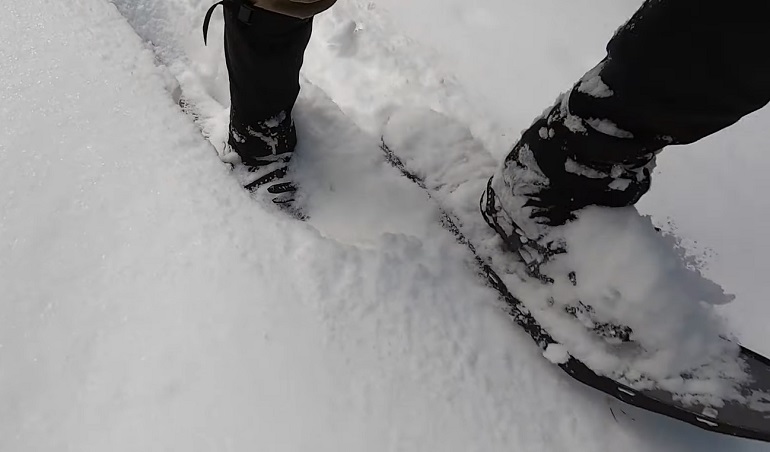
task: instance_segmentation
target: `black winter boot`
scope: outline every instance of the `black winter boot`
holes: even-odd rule
[[[520,250],[522,240],[528,245],[519,251],[526,255],[532,250],[531,262],[546,258],[561,246],[545,239],[549,227],[561,225],[574,217],[574,212],[588,205],[619,207],[633,204],[647,191],[655,154],[665,146],[691,143],[733,124],[742,117],[764,106],[770,99],[770,60],[758,57],[770,37],[770,30],[765,23],[770,10],[770,1],[740,0],[728,7],[717,1],[681,0],[647,0],[626,24],[618,30],[607,45],[607,56],[525,132],[490,183],[482,203],[485,217],[511,248]]]
[[[297,136],[292,117],[292,111],[300,90],[299,74],[303,61],[304,53],[312,32],[312,19],[299,19],[275,13],[255,7],[245,0],[225,0],[213,6],[210,11],[220,4],[224,6],[225,30],[225,53],[229,76],[231,101],[228,149],[238,156],[225,157],[230,162],[236,164],[240,161],[250,173],[244,180],[244,186],[251,191],[265,190],[275,203],[288,206],[294,199],[295,186],[287,178],[288,166],[297,143]],[[204,25],[204,34],[208,27],[209,12]]]
[[[630,144],[628,134],[611,123],[577,117],[569,111],[569,95],[563,95],[555,105],[526,131],[495,174],[489,181],[480,201],[481,212],[485,220],[502,238],[507,249],[518,254],[526,265],[528,274],[546,284],[554,283],[554,277],[567,279],[577,285],[579,276],[572,272],[565,275],[550,275],[540,270],[542,266],[569,250],[558,228],[576,218],[576,212],[590,205],[617,207],[632,205],[649,189],[655,153],[626,153],[635,157],[613,163],[600,163],[581,158],[580,150],[595,147],[618,150],[617,155]],[[591,305],[578,301],[574,304],[565,306],[565,310],[599,335],[610,341],[629,341],[633,332],[625,325],[600,320]]]
[[[731,125],[770,102],[770,59],[759,57],[770,37],[766,19],[770,13],[770,1],[738,0],[726,7],[724,2],[693,0],[646,0],[629,21],[617,31],[608,44],[606,57],[526,131],[490,181],[481,199],[482,214],[487,222],[502,238],[508,248],[518,253],[527,264],[529,273],[542,281],[560,284],[571,269],[557,265],[577,256],[562,254],[570,251],[563,231],[575,225],[564,225],[580,215],[577,211],[589,205],[616,207],[633,205],[648,189],[655,156],[664,146],[691,143]],[[602,315],[589,306],[580,303],[572,310],[576,317]],[[580,286],[581,275],[570,274],[570,281]],[[561,274],[542,275],[556,267]],[[614,322],[621,319],[604,316]]]
[[[634,204],[649,188],[656,149],[647,149],[643,152],[623,153],[635,144],[628,136],[628,132],[619,129],[610,122],[581,118],[569,112],[569,95],[563,95],[551,109],[536,121],[522,136],[489,182],[481,200],[481,210],[486,221],[501,237],[509,250],[519,253],[534,276],[547,280],[539,271],[540,265],[558,254],[565,252],[564,244],[550,232],[553,228],[575,219],[575,212],[589,205],[620,207]],[[593,148],[616,149],[617,162],[597,162],[586,158],[584,150]]]
[[[229,139],[224,159],[229,163],[238,164],[238,160],[245,166],[246,174],[240,180],[248,191],[255,192],[264,188],[275,203],[288,207],[294,200],[295,186],[287,177],[289,164],[297,142],[295,126],[290,116],[282,112],[277,116],[250,126],[239,125],[231,116]],[[260,152],[244,152],[257,146]]]

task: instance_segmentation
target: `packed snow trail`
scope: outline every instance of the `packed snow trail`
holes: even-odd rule
[[[326,239],[315,228],[269,212],[240,189],[186,116],[172,102],[150,52],[114,7],[103,0],[56,2],[12,0],[0,20],[1,55],[0,204],[4,210],[0,226],[0,345],[0,451],[245,450],[540,450],[767,450],[762,445],[708,434],[680,424],[627,410],[636,421],[619,413],[624,408],[562,378],[496,308],[493,292],[477,283],[464,264],[462,251],[423,213],[431,204],[403,198],[401,188],[393,187],[390,214],[402,217],[364,238],[326,227],[341,240]],[[177,43],[196,35],[204,2],[134,2],[136,23]],[[316,93],[302,103],[335,116],[335,107]],[[336,14],[360,13],[358,4],[344,1]],[[380,203],[362,204],[362,215],[373,215]],[[344,181],[354,185],[368,180],[357,173]],[[379,174],[381,167],[363,165],[359,171]],[[382,54],[387,63],[400,55]]]

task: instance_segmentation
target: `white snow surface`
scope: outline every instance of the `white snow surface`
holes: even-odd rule
[[[628,407],[570,381],[498,310],[496,295],[469,272],[467,254],[436,222],[437,212],[424,194],[384,165],[378,152],[379,126],[404,105],[439,110],[465,124],[498,157],[549,101],[599,59],[604,42],[639,2],[579,1],[342,0],[318,19],[305,70],[306,84],[296,114],[301,140],[295,170],[305,185],[310,224],[292,220],[246,194],[172,99],[170,72],[185,81],[184,61],[202,75],[204,108],[225,112],[227,89],[221,43],[221,19],[215,14],[208,48],[202,48],[199,26],[208,0],[74,0],[63,2],[11,0],[0,17],[0,175],[0,294],[0,451],[394,450],[415,451],[576,450],[769,450],[760,443],[723,437]],[[768,212],[760,194],[767,192],[764,112],[700,144],[662,154],[655,189],[641,206],[659,222],[671,225],[710,275],[738,297],[722,311],[746,345],[768,354],[763,277],[768,268],[761,227]],[[152,42],[170,68],[159,69],[146,42]],[[220,132],[227,116],[218,114],[214,120]],[[549,359],[563,359],[559,350],[550,350]]]

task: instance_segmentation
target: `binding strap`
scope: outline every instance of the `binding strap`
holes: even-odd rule
[[[204,19],[203,28],[203,33],[204,45],[207,45],[207,36],[211,17],[215,9],[220,5],[225,8],[233,6],[238,8],[236,15],[236,18],[241,22],[247,25],[251,25],[253,16],[257,13],[256,9],[247,5],[243,0],[222,0],[212,5],[209,9],[208,9]]]

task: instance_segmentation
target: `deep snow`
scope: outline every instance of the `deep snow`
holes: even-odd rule
[[[513,134],[499,123],[522,129],[537,110],[509,118],[499,108],[523,79],[478,83],[480,74],[463,74],[460,68],[484,67],[497,51],[477,52],[473,65],[455,50],[502,29],[487,25],[436,45],[431,41],[456,31],[453,20],[468,18],[455,1],[434,2],[431,32],[415,33],[408,25],[418,16],[408,3],[343,1],[318,21],[305,75],[341,105],[343,114],[319,90],[306,89],[296,115],[307,151],[297,166],[317,192],[310,201],[314,223],[307,225],[278,215],[243,192],[168,93],[168,78],[155,66],[152,53],[113,6],[103,0],[55,2],[13,0],[0,20],[0,60],[1,163],[0,286],[0,449],[5,450],[496,450],[766,450],[762,444],[725,438],[624,407],[564,378],[495,306],[493,292],[479,284],[464,264],[464,254],[438,226],[430,202],[377,159],[377,127],[396,105],[414,104],[451,112],[469,125],[490,148],[508,145]],[[699,171],[686,171],[682,157],[672,157],[656,182],[670,200],[653,204],[662,220],[671,214],[681,234],[719,252],[710,260],[711,274],[739,296],[725,311],[751,345],[766,353],[761,280],[764,250],[755,223],[731,221],[735,212],[763,212],[755,194],[763,188],[761,120],[752,118],[730,135],[714,138],[700,147]],[[145,41],[152,40],[171,61],[187,54],[207,77],[207,87],[219,102],[227,103],[220,48],[201,49],[198,25],[208,2],[189,0],[113,1]],[[526,1],[516,6],[485,0],[483,10],[547,20],[551,8]],[[712,189],[707,175],[740,173],[745,189]],[[531,54],[547,53],[557,42],[587,48],[565,31]],[[734,148],[730,169],[723,166],[718,147],[729,141]],[[528,93],[561,89],[545,82]],[[481,12],[470,15],[483,25],[491,17]],[[570,65],[576,77],[582,59]]]

